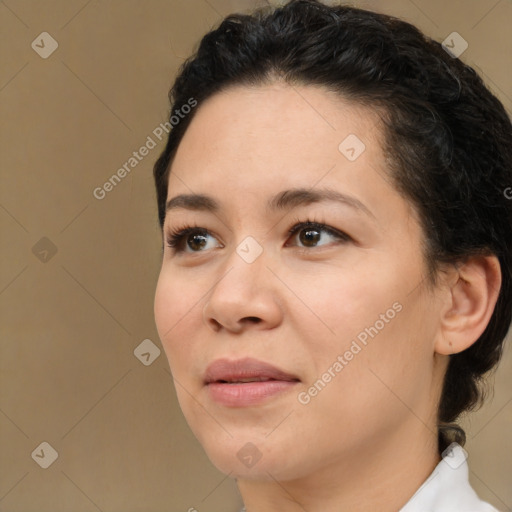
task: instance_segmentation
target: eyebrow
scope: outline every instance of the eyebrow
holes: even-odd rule
[[[277,194],[270,199],[267,204],[267,210],[272,211],[280,211],[319,202],[330,201],[341,203],[376,219],[375,215],[360,201],[356,198],[339,192],[332,189],[314,189],[296,188],[283,191]],[[171,210],[180,208],[197,211],[206,211],[214,213],[218,212],[221,208],[219,203],[212,197],[202,194],[181,194],[169,200],[166,204],[166,212]]]

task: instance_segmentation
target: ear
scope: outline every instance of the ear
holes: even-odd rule
[[[499,262],[496,256],[475,256],[460,264],[448,271],[448,278],[445,285],[446,301],[441,310],[440,327],[440,334],[435,343],[435,351],[440,354],[447,355],[461,352],[476,342],[486,328],[493,313],[498,297],[501,284],[501,271]]]

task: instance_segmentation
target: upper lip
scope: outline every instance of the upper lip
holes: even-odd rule
[[[251,358],[246,358],[237,360],[221,359],[216,360],[207,367],[204,380],[206,385],[213,382],[239,382],[246,379],[254,379],[255,381],[269,379],[284,381],[299,381],[298,377],[288,373],[268,363]]]

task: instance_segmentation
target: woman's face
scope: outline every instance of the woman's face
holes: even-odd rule
[[[217,94],[199,107],[179,146],[170,174],[167,200],[197,194],[209,199],[182,198],[172,202],[165,218],[164,237],[185,227],[197,227],[172,248],[166,245],[155,300],[156,325],[174,377],[179,402],[189,425],[218,469],[235,477],[285,480],[301,477],[335,464],[353,464],[361,454],[372,454],[393,442],[404,442],[435,428],[435,412],[441,375],[433,349],[438,330],[440,301],[428,287],[422,251],[422,232],[414,211],[392,186],[381,144],[382,132],[373,111],[353,105],[319,87],[276,85],[262,87],[236,87]]]

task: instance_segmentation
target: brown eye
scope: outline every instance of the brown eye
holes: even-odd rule
[[[299,231],[299,236],[300,242],[304,245],[308,247],[313,246],[320,241],[321,236],[319,231],[315,229],[303,229]]]
[[[299,243],[293,244],[299,247],[310,248],[320,247],[326,245],[333,241],[340,243],[352,240],[350,236],[327,225],[310,221],[306,221],[295,225],[289,231],[289,233],[294,239],[298,238]],[[325,240],[326,243],[318,243]]]
[[[210,248],[208,246],[209,242],[209,238],[215,240],[215,237],[206,230],[201,228],[192,227],[189,227],[167,234],[167,245],[176,253],[198,253]]]
[[[200,250],[207,245],[207,234],[199,233],[192,233],[186,238],[187,246],[191,248],[194,251]]]

